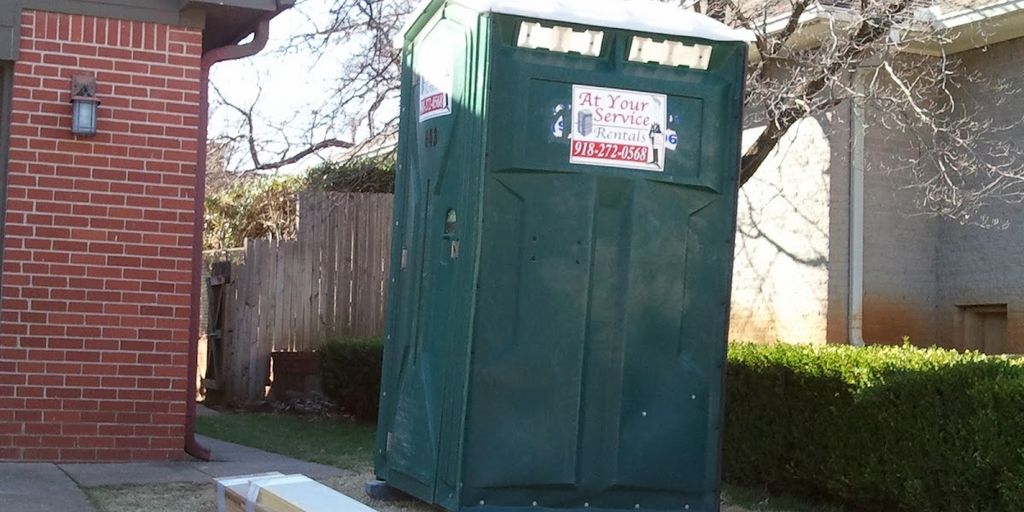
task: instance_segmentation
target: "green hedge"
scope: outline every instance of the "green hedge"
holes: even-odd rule
[[[767,488],[772,491],[823,498],[864,510],[907,511],[1024,511],[1024,362],[932,349],[775,346],[732,344],[729,353],[724,451],[724,478],[729,483]],[[362,420],[376,420],[380,384],[382,345],[379,339],[331,342],[320,349],[325,393],[348,413]]]
[[[382,363],[382,342],[378,339],[359,339],[357,340],[337,340],[326,343],[319,348],[322,374],[322,383],[325,394],[340,407],[342,411],[360,420],[373,421],[377,419]]]
[[[734,484],[764,486],[774,491],[824,497],[866,510],[941,511],[1024,511],[1024,365],[1010,360],[933,349],[767,346],[731,345],[728,367],[724,465],[725,479]]]

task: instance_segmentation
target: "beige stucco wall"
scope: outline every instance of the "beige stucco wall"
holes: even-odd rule
[[[848,342],[849,252],[849,105],[843,104],[828,116],[800,122],[786,137],[755,177],[740,192],[730,337],[734,340],[801,343]],[[1006,352],[1024,352],[1024,266],[1019,263],[1024,240],[1024,204],[1006,205],[992,212],[1010,221],[1008,230],[984,229],[921,215],[905,186],[905,178],[890,172],[897,160],[913,149],[906,135],[885,129],[868,110],[866,121],[866,141],[863,338],[869,343],[899,344],[905,335],[915,344],[972,348],[960,331],[959,305],[1006,304],[1008,313]],[[961,54],[969,70],[1024,87],[1024,38]],[[972,87],[960,88],[955,99],[975,111],[1021,125],[1007,136],[1024,142],[1024,125],[1019,122],[1024,96],[1012,96],[1008,104],[999,106]],[[750,142],[759,131],[748,130]]]
[[[740,192],[730,339],[762,342],[813,343],[848,343],[849,256],[850,108],[846,103],[827,116],[801,121],[786,137],[757,174]],[[944,327],[935,317],[940,306],[937,267],[941,220],[918,215],[899,178],[889,172],[898,158],[911,147],[904,135],[884,129],[868,111],[866,115],[863,339],[869,343],[897,344],[906,336],[923,345],[948,344],[940,334]],[[747,130],[751,142],[759,131]]]
[[[779,340],[794,343],[821,343],[825,341],[828,317],[830,194],[832,151],[830,142],[832,117],[802,120],[788,133],[758,172],[740,191],[730,335],[731,340],[766,342]],[[753,143],[761,129],[749,129],[745,134],[745,143]]]

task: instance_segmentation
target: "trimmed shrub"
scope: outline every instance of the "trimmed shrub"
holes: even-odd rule
[[[935,349],[774,346],[735,344],[730,347],[724,449],[724,479],[735,484],[764,486],[773,491],[822,497],[867,510],[940,511],[1024,511],[1024,365],[1011,360]]]
[[[942,350],[889,347],[862,348],[732,344],[728,355],[724,452],[724,479],[730,483],[840,502],[864,510],[909,511],[1024,511],[1024,362]],[[336,340],[320,347],[324,392],[346,412],[361,420],[377,419],[383,343],[373,340]]]
[[[341,410],[359,420],[374,422],[377,418],[382,365],[383,345],[381,339],[332,340],[321,346],[319,351],[324,393],[339,406]]]
[[[252,176],[238,179],[230,185],[208,195],[205,200],[205,211],[204,250],[242,248],[246,239],[259,239],[263,238],[286,239],[294,237],[297,224],[297,196],[306,184],[304,178],[296,176]]]
[[[306,172],[309,189],[335,192],[374,193],[390,193],[394,192],[395,174],[395,154],[386,154],[381,156],[354,159],[340,162],[328,161],[311,168]]]

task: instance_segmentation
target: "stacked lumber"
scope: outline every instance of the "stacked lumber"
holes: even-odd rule
[[[315,481],[303,475],[284,475],[278,472],[229,477],[215,479],[217,486],[217,512],[376,512],[372,508]]]

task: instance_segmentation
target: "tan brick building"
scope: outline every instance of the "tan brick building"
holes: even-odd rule
[[[910,147],[905,135],[883,128],[868,110],[860,120],[848,102],[820,118],[804,120],[794,128],[754,179],[741,190],[731,335],[733,340],[780,341],[796,343],[848,343],[853,335],[850,319],[859,311],[863,322],[859,334],[867,343],[899,344],[905,335],[917,344],[1013,353],[1024,353],[1024,267],[1018,261],[1024,235],[1024,206],[1007,204],[995,213],[1011,221],[1007,230],[985,229],[939,218],[918,216],[898,177],[885,173],[893,157]],[[1019,88],[1024,86],[1024,10],[1014,2],[984,1],[967,8],[938,5],[939,22],[955,25],[959,38],[942,49],[963,58],[965,72],[1005,80]],[[1024,100],[1014,97],[1000,107],[969,88],[959,89],[955,100],[971,109],[1009,123],[1021,118]],[[863,201],[857,202],[850,181],[863,179]],[[862,239],[850,230],[851,221],[864,223]],[[858,127],[863,127],[863,145],[855,144]],[[858,255],[863,263],[859,270],[850,267]],[[1024,138],[1024,125],[1018,124],[1017,139]],[[857,295],[857,280],[863,292]],[[860,307],[851,298],[860,297]]]

